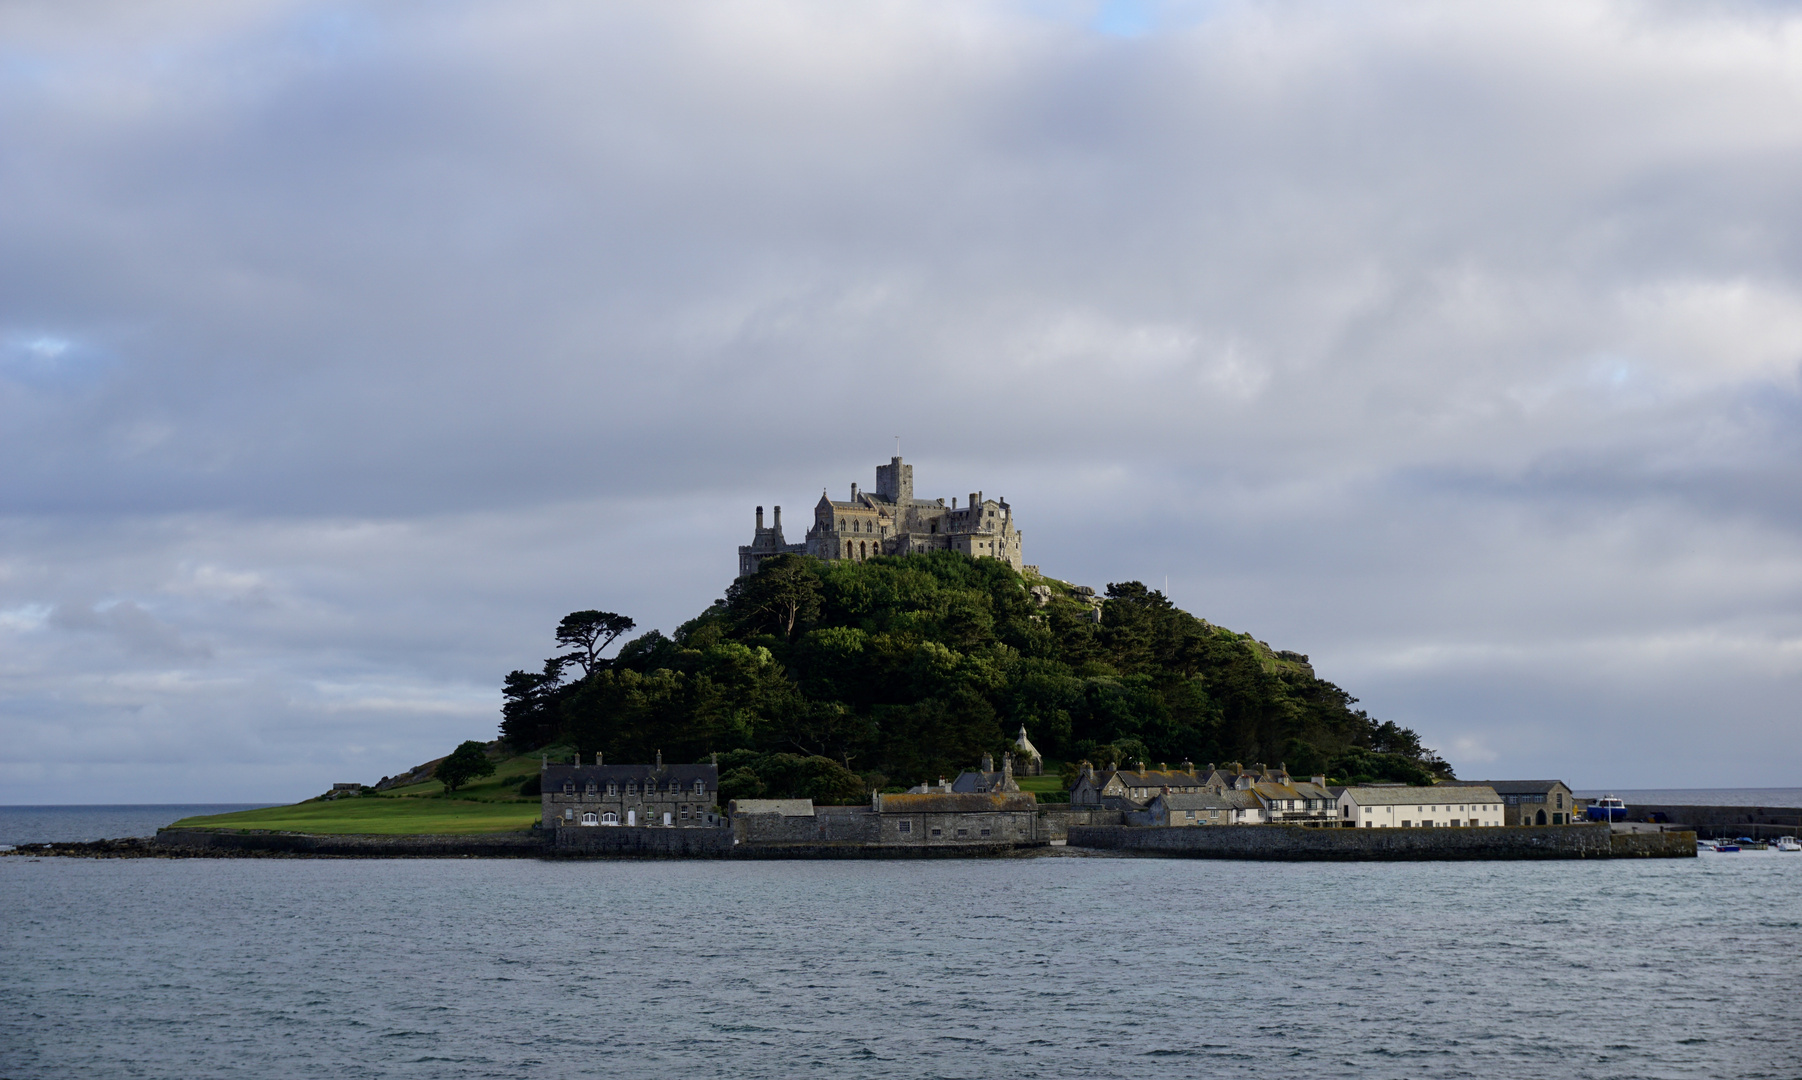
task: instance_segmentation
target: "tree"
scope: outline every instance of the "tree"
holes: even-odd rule
[[[599,655],[619,636],[635,627],[635,621],[628,617],[614,613],[594,610],[572,612],[560,622],[556,631],[556,639],[560,645],[577,649],[563,659],[581,666],[585,679],[606,664]]]
[[[802,556],[784,554],[765,558],[756,574],[738,581],[731,586],[727,598],[727,606],[742,623],[788,639],[793,638],[796,626],[817,616],[820,609],[819,584],[813,571],[812,560]]]
[[[451,794],[471,780],[492,775],[496,770],[494,763],[488,758],[484,744],[470,739],[462,743],[448,756],[439,763],[434,774],[443,786],[446,793]]]
[[[562,685],[562,671],[568,660],[563,657],[555,657],[546,661],[542,674],[517,670],[507,675],[503,685],[503,717],[500,727],[501,737],[516,749],[530,749],[545,745],[555,739],[561,720],[558,704]]]

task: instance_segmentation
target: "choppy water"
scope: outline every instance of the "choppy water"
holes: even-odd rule
[[[270,804],[157,804],[149,805],[51,806],[0,806],[0,845],[59,842],[74,842],[154,836],[157,829],[188,816],[223,813],[254,808]]]
[[[1066,857],[995,861],[724,863],[685,862],[96,860],[0,857],[0,1077],[243,1077],[943,1077],[1198,1076],[1221,1077],[1796,1077],[1802,1070],[1802,856],[1550,863],[1292,864]]]

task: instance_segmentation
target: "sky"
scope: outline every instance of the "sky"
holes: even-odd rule
[[[1303,654],[1374,716],[1414,728],[1466,778],[1561,778],[1579,788],[1786,786],[1802,771],[1802,393],[1802,11],[1774,3],[1559,0],[1453,5],[1294,0],[1157,4],[1052,0],[404,3],[16,0],[0,7],[0,803],[283,802],[394,773],[496,732],[501,677],[550,656],[562,614],[601,607],[667,632],[725,593],[758,506],[785,505],[792,542],[822,489],[844,499],[901,445],[922,496],[1002,495],[1014,506],[1029,562],[1073,583],[1146,582],[1207,619]]]

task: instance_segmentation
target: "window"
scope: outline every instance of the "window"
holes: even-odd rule
[[[585,790],[585,794],[589,796],[595,796],[597,789],[596,784],[592,781],[587,783]]]
[[[570,821],[574,820],[574,808],[565,808],[563,814],[564,820]]]
[[[898,823],[898,831],[902,834],[910,834],[912,830],[912,821],[902,821]]]
[[[987,838],[991,836],[991,828],[982,828],[980,831],[980,837]]]
[[[969,834],[968,828],[960,828],[956,830],[956,835],[961,838],[967,838]]]
[[[696,779],[693,783],[693,789],[696,795],[704,794],[704,781],[700,779]]]
[[[1562,793],[1560,793],[1555,795],[1555,804],[1557,808],[1562,809],[1564,805],[1564,801]]]
[[[933,838],[940,838],[942,835],[942,829],[934,827],[930,831],[930,836]]]
[[[609,781],[607,785],[606,793],[609,797],[618,795],[618,786],[616,782]]]
[[[591,812],[582,814],[581,821],[581,825],[586,826],[595,826],[599,824],[599,817],[594,813]]]
[[[574,794],[574,785],[572,781],[568,781],[566,780],[563,785],[563,794]]]
[[[601,814],[601,824],[607,826],[617,826],[619,822],[618,814],[610,811]]]

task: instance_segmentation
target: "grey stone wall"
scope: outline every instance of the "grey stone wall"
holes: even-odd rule
[[[1639,821],[1654,813],[1662,813],[1670,823],[1694,827],[1697,835],[1712,839],[1750,836],[1756,839],[1771,839],[1783,835],[1802,835],[1802,808],[1779,807],[1657,805],[1628,804],[1628,817]]]
[[[1420,860],[1609,858],[1614,852],[1607,825],[1474,828],[1442,828],[1327,829],[1280,825],[1253,825],[1141,828],[1121,826],[1074,826],[1069,829],[1069,845],[1181,857],[1287,860]],[[1693,838],[1686,854],[1694,856]],[[1683,852],[1668,850],[1661,853],[1674,856]]]
[[[731,830],[724,828],[697,828],[629,827],[614,827],[561,829],[555,831],[546,853],[558,857],[642,857],[713,858],[728,857],[735,842]]]

